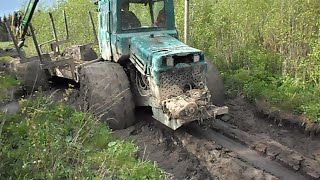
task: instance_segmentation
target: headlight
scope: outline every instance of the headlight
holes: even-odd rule
[[[167,57],[166,60],[166,65],[169,66],[174,66],[174,61],[173,57]]]
[[[195,62],[199,62],[200,60],[200,55],[194,55],[193,59],[194,61]]]

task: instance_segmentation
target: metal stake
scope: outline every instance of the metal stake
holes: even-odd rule
[[[89,11],[89,15],[90,21],[92,25],[94,38],[95,38],[95,43],[98,43],[98,39],[96,30],[94,21],[93,20],[91,11]]]
[[[66,34],[66,40],[70,39],[69,38],[69,34],[68,23],[66,14],[65,10],[63,11],[64,17],[65,28]]]
[[[185,0],[185,11],[184,26],[184,43],[187,44],[188,44],[189,38],[189,0]]]
[[[40,49],[38,45],[38,44],[34,31],[32,24],[30,23],[29,27],[31,32],[31,33],[34,43],[38,56],[42,65],[43,61]]]
[[[54,38],[56,42],[58,42],[58,38],[56,30],[54,21],[52,13],[49,12],[49,14],[51,22],[53,33]],[[58,44],[56,47],[52,47],[56,49],[53,49],[54,53],[60,54],[60,50]]]
[[[14,44],[16,51],[17,51],[20,58],[21,63],[22,62],[25,62],[25,57],[18,45],[17,41],[10,28],[10,26],[8,22],[5,22],[5,25]]]

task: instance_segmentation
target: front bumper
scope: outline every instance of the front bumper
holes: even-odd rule
[[[210,101],[210,94],[206,87],[202,89],[192,89],[186,92],[179,96],[172,97],[162,101],[162,109],[153,108],[154,117],[159,121],[171,128],[171,129],[176,130],[184,124],[194,121],[202,121],[206,119],[215,118],[219,115],[228,114],[228,107],[224,106],[220,107],[213,105]]]

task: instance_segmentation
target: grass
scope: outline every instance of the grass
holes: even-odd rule
[[[276,62],[279,57],[275,56],[264,51],[252,51],[253,53],[247,59],[252,59],[253,63],[246,67],[237,66],[237,63],[227,67],[221,66],[223,73],[227,94],[232,97],[242,94],[251,100],[257,98],[261,98],[265,99],[272,104],[284,110],[294,111],[297,114],[304,114],[313,122],[320,124],[320,110],[319,106],[320,102],[319,95],[320,97],[320,85],[317,85],[311,82],[306,82],[299,78],[293,78],[289,76],[283,75],[277,70],[278,66]]]
[[[62,103],[55,103],[44,97],[33,100],[25,100],[21,102],[23,107],[21,113],[9,116],[2,114],[0,120],[0,142],[1,146],[0,153],[0,176],[4,179],[165,179],[164,173],[153,163],[137,160],[136,156],[138,148],[135,144],[114,138],[106,125],[102,124],[89,114],[78,112]]]
[[[14,46],[13,42],[9,41],[11,42],[0,42],[0,48],[5,49],[9,48],[13,48]]]
[[[0,61],[3,61],[10,62],[13,58],[9,56],[3,56],[5,57],[0,57]]]
[[[154,163],[142,161],[137,158],[138,147],[134,143],[117,139],[113,137],[110,129],[89,114],[77,111],[72,108],[65,105],[62,102],[56,103],[44,97],[41,97],[37,99],[21,101],[22,109],[20,113],[12,115],[0,114],[0,175],[1,179],[165,179],[164,172]],[[8,95],[11,89],[20,84],[15,78],[3,74],[0,78],[0,100],[4,100]],[[11,47],[9,42],[0,42],[0,48],[6,48]],[[9,61],[13,58],[7,57],[1,57],[0,61]]]
[[[19,85],[19,81],[14,78],[14,77],[6,75],[1,75],[0,73],[0,101],[6,99],[9,94],[11,89]]]
[[[0,49],[7,49],[15,47],[14,46],[13,42],[0,42]],[[12,60],[12,57],[6,56],[4,57],[0,57],[0,61],[8,61]]]

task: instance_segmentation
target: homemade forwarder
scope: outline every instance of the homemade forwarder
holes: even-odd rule
[[[59,46],[69,40],[68,27],[65,17],[66,31],[66,40],[59,41],[56,32],[52,15],[50,15],[54,38],[50,43],[52,52],[48,54],[41,53],[41,43],[39,46],[30,23],[21,23],[21,29],[29,27],[39,57],[27,60],[22,56],[20,63],[28,63],[37,66],[36,61],[43,72],[40,76],[59,76],[71,79],[80,83],[81,98],[85,109],[90,111],[102,120],[106,121],[112,129],[122,129],[131,125],[135,122],[134,111],[135,107],[142,106],[151,106],[154,118],[174,130],[189,122],[200,121],[228,113],[228,108],[217,106],[223,104],[224,96],[223,82],[218,71],[212,62],[205,59],[204,53],[179,41],[175,25],[174,8],[173,0],[97,0],[99,25],[97,39],[100,48],[101,58],[97,58],[91,47],[94,43],[68,48],[61,54]],[[38,1],[31,0],[23,19],[31,19],[33,12]],[[16,48],[19,49],[19,43],[15,42]],[[92,20],[93,30],[95,36],[95,28]],[[24,38],[20,38],[22,42],[23,45]]]

